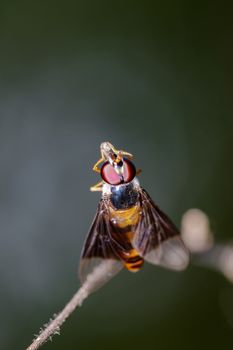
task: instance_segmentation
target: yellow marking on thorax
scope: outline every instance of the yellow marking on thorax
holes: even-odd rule
[[[116,225],[120,228],[124,228],[124,227],[136,225],[138,223],[140,216],[140,206],[138,205],[136,205],[132,207],[127,209],[118,210],[114,210],[114,209],[110,207],[110,220],[111,220],[115,221]]]

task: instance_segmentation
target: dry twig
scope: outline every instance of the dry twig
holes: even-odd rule
[[[42,345],[49,339],[51,339],[53,335],[61,333],[60,332],[60,328],[61,326],[70,315],[77,307],[81,305],[85,298],[87,298],[88,294],[89,294],[85,284],[84,284],[66,305],[62,311],[52,319],[49,323],[45,325],[45,328],[41,330],[40,334],[36,337],[32,343],[27,349],[28,350],[36,350]]]

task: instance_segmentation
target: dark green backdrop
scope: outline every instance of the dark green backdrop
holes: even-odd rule
[[[99,180],[91,170],[93,163],[99,158],[99,142],[107,141],[134,154],[136,165],[144,170],[139,180],[159,205],[179,224],[182,215],[189,207],[199,207],[209,215],[217,240],[232,239],[232,162],[233,128],[232,80],[233,76],[232,11],[222,3],[211,1],[165,1],[161,2],[135,1],[72,1],[1,1],[0,10],[0,260],[0,348],[6,350],[24,349],[43,323],[47,322],[54,312],[59,311],[79,286],[77,268],[81,247],[97,206],[99,195],[90,193],[88,188]],[[186,272],[178,274],[147,265],[140,273],[133,275],[124,271],[102,289],[87,300],[64,325],[61,336],[46,344],[43,349],[134,349],[180,349],[231,349],[233,342],[233,286],[219,274],[200,267],[191,266]]]

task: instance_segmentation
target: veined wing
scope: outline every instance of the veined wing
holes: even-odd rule
[[[109,219],[108,209],[104,200],[101,200],[98,206],[97,212],[84,245],[81,255],[79,271],[80,280],[82,284],[87,283],[88,292],[92,292],[101,287],[122,269],[123,265],[118,252],[125,248],[116,240],[115,241],[112,231],[111,223]]]
[[[132,243],[135,248],[144,258],[144,259],[153,264],[158,265],[175,270],[182,270],[186,268],[189,262],[189,252],[180,237],[178,230],[171,220],[158,208],[145,190],[141,188],[140,192],[141,212],[141,218],[135,228],[135,235]]]

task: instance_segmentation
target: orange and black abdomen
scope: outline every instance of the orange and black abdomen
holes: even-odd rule
[[[133,228],[138,222],[140,218],[140,207],[138,204],[134,206],[126,209],[119,210],[115,210],[112,208],[110,208],[110,219],[112,224],[114,228],[114,233],[116,241],[118,241],[119,247],[123,247],[118,249],[118,254],[125,263],[125,267],[130,271],[135,272],[139,270],[143,264],[144,261],[142,257],[138,254],[137,250],[133,247],[131,243],[134,236]]]
[[[144,262],[143,258],[140,256],[139,255],[135,249],[131,249],[131,251],[129,253],[129,258],[128,256],[125,260],[125,266],[129,271],[133,272],[137,272],[142,266]]]

